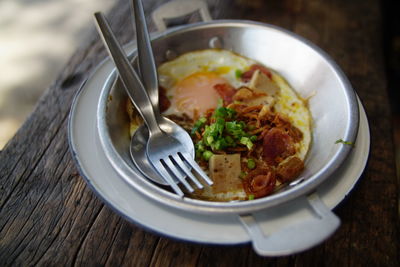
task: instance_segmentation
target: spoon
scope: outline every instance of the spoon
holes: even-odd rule
[[[140,0],[133,0],[132,5],[135,21],[138,56],[139,75],[148,94],[152,104],[155,113],[159,114],[159,109],[158,80],[156,67],[144,14],[142,3]],[[141,173],[150,180],[163,185],[167,185],[164,179],[157,172],[150,163],[146,154],[146,146],[149,136],[148,129],[142,124],[136,131],[131,139],[130,150],[132,160]],[[168,119],[162,116],[158,116],[158,124],[163,131],[182,141],[190,152],[193,158],[195,154],[193,142],[189,134],[175,123]],[[183,172],[181,176],[185,176]]]
[[[188,192],[193,192],[194,188],[190,185],[186,179],[187,176],[194,184],[198,188],[203,188],[203,186],[198,180],[187,166],[188,165],[193,168],[196,172],[204,181],[210,185],[213,183],[207,175],[194,160],[190,150],[187,144],[183,143],[181,138],[173,136],[160,128],[160,122],[164,122],[160,113],[154,113],[153,106],[145,88],[139,77],[133,68],[107,22],[104,16],[101,12],[97,12],[95,15],[99,32],[109,53],[115,64],[125,88],[130,98],[143,119],[149,131],[149,138],[146,145],[146,154],[149,162],[155,167],[157,171],[178,196],[183,197],[184,193],[177,184],[177,181],[184,185]],[[185,134],[190,137],[186,131],[181,132]],[[193,148],[193,141],[190,142]],[[171,120],[172,125],[176,125]]]

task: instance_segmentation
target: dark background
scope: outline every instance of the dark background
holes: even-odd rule
[[[400,100],[400,34],[400,1],[392,0],[382,0],[383,24],[383,37],[386,65],[388,78],[388,91],[391,105],[393,126],[394,139],[396,147],[396,154],[397,176],[400,180]]]
[[[383,34],[385,50],[385,54],[388,77],[389,92],[391,100],[392,110],[395,115],[400,115],[399,95],[400,79],[400,16],[399,12],[400,10],[400,6],[398,1],[393,1],[385,0],[387,1],[382,1],[384,24]]]

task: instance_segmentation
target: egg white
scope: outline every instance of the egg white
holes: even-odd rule
[[[171,61],[166,62],[159,66],[158,71],[160,85],[166,88],[171,88],[175,86],[177,82],[194,73],[199,72],[213,72],[228,80],[232,86],[236,88],[244,84],[236,75],[236,70],[245,71],[252,65],[256,63],[254,60],[249,59],[227,50],[213,49],[205,49],[207,50],[202,50],[186,53],[178,57]]]
[[[227,80],[229,84],[236,88],[244,85],[243,81],[236,75],[237,71],[244,72],[248,70],[256,61],[249,59],[227,50],[215,49],[207,49],[186,53],[170,61],[166,62],[159,66],[158,71],[160,85],[167,89],[167,96],[171,99],[175,97],[175,86],[181,81],[192,74],[201,72],[205,73],[209,72],[217,75]],[[171,108],[164,113],[167,114],[180,114],[176,107],[171,106]]]
[[[311,122],[312,124],[311,114],[307,106],[307,102],[300,97],[289,85],[284,78],[275,72],[272,72],[272,80],[280,89],[280,95],[276,98],[275,108],[276,112],[284,114],[290,119],[291,124],[300,130],[303,134],[303,138],[300,142],[295,144],[297,153],[295,155],[304,161],[305,159],[311,143]]]

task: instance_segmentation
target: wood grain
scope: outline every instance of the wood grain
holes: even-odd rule
[[[264,258],[255,254],[250,245],[232,246],[212,246],[183,242],[157,236],[127,222],[102,203],[90,190],[78,173],[68,149],[67,130],[68,113],[74,96],[82,83],[107,54],[94,28],[89,42],[78,50],[55,82],[42,97],[35,110],[15,136],[0,154],[0,266],[48,265],[53,266],[92,265],[128,266],[399,266],[399,244],[398,185],[396,180],[386,80],[381,39],[382,21],[379,2],[370,0],[342,1],[338,0],[282,1],[208,0],[213,18],[247,19],[270,23],[298,33],[324,49],[343,69],[365,106],[370,123],[372,140],[369,162],[361,180],[348,198],[335,211],[342,220],[342,227],[324,243],[308,251],[287,257],[275,258]],[[132,39],[133,33],[129,14],[129,1],[120,0],[107,16],[118,38],[125,44]],[[165,0],[149,0],[144,3],[147,15]],[[155,28],[150,22],[150,30]]]

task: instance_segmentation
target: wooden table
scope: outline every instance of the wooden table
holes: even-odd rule
[[[35,110],[15,136],[0,154],[0,266],[13,265],[19,266],[36,265],[65,266],[73,265],[148,266],[322,266],[399,266],[399,243],[398,186],[395,174],[393,146],[381,36],[382,28],[381,8],[378,1],[368,0],[343,1],[337,0],[283,1],[243,0],[229,1],[208,1],[213,18],[248,19],[275,24],[299,34],[317,44],[335,59],[347,75],[365,106],[370,123],[372,140],[370,158],[364,173],[349,198],[336,208],[335,213],[343,220],[340,229],[324,243],[303,253],[287,257],[275,258],[264,258],[255,254],[249,244],[238,246],[209,246],[170,240],[145,231],[127,222],[108,208],[93,194],[79,174],[69,151],[67,137],[67,122],[72,99],[82,83],[106,55],[105,49],[93,27],[91,39],[75,53],[59,77],[40,100]],[[132,37],[129,2],[125,0],[118,3],[108,16],[119,39],[126,44]],[[164,0],[145,0],[145,8],[147,15]]]

